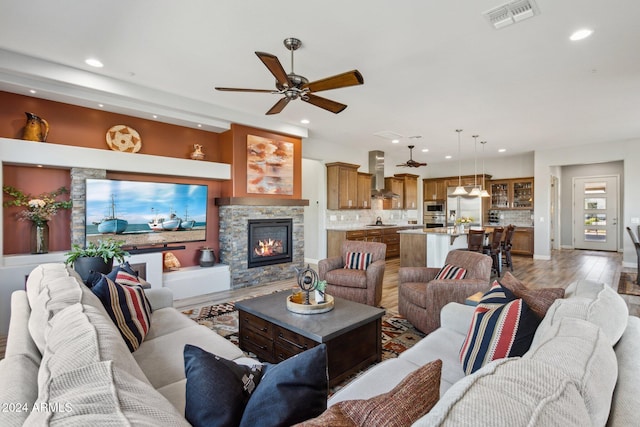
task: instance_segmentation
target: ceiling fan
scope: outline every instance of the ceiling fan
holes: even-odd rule
[[[402,164],[397,165],[397,167],[418,167],[425,166],[428,164],[415,161],[412,158],[412,151],[415,146],[413,145],[409,145],[408,147],[410,150],[410,159],[406,162]]]
[[[266,113],[267,115],[280,113],[289,102],[298,98],[311,104],[337,114],[345,109],[347,105],[313,94],[316,92],[363,84],[364,80],[360,72],[356,70],[349,71],[344,73],[311,82],[303,76],[294,73],[293,60],[294,52],[303,44],[298,38],[288,38],[283,41],[285,46],[291,53],[291,72],[287,74],[276,56],[265,52],[255,52],[260,59],[276,79],[276,90],[215,87],[216,90],[225,91],[271,93],[284,96]]]

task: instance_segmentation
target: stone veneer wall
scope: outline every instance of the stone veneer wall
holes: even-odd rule
[[[84,247],[85,243],[85,224],[86,192],[86,178],[99,179],[106,179],[106,170],[79,168],[72,168],[70,173],[71,177],[71,185],[70,196],[73,203],[71,215],[71,244],[77,244]]]
[[[219,207],[219,232],[220,248],[219,261],[230,266],[232,289],[253,286],[269,282],[293,278],[296,274],[295,268],[304,268],[304,206],[257,206],[235,205],[224,205]],[[283,219],[292,217],[293,223],[293,262],[252,268],[247,268],[248,224],[248,219]]]

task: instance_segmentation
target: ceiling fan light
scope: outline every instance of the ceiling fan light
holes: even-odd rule
[[[481,190],[477,187],[473,187],[473,188],[469,193],[470,196],[479,196],[481,194]]]
[[[464,187],[462,186],[457,186],[453,193],[452,194],[457,196],[458,195],[466,195],[468,194]]]

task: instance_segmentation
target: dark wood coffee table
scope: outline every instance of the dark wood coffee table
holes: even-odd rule
[[[286,307],[287,292],[279,292],[236,302],[235,306],[239,313],[239,344],[241,349],[252,352],[262,361],[277,363],[324,342],[327,346],[330,387],[338,384],[352,374],[381,360],[381,320],[386,310],[334,297],[334,310],[324,313],[307,315],[290,312]]]

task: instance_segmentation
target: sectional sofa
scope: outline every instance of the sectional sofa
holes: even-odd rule
[[[140,347],[131,352],[98,298],[82,283],[74,272],[61,264],[42,264],[29,275],[26,290],[13,293],[11,320],[6,356],[0,363],[0,402],[6,410],[0,411],[0,425],[44,425],[50,423],[85,425],[109,423],[128,425],[189,425],[184,417],[185,399],[184,345],[190,343],[221,357],[241,363],[251,363],[236,346],[173,309],[171,293],[162,289],[145,292],[153,308],[151,327]],[[554,302],[538,328],[530,350],[522,358],[507,358],[492,362],[470,375],[464,375],[458,355],[475,308],[451,302],[441,312],[442,326],[399,357],[376,365],[330,398],[329,406],[345,400],[366,399],[389,391],[418,368],[436,359],[442,360],[439,401],[430,412],[415,422],[417,426],[452,425],[545,425],[599,425],[628,426],[638,421],[635,415],[640,403],[640,319],[628,316],[625,302],[606,284],[580,280],[566,288],[566,298]]]

